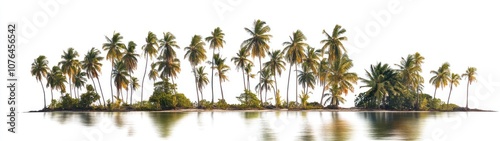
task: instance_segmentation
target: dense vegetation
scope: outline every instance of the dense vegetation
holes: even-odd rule
[[[221,28],[215,28],[208,37],[204,38],[200,35],[194,35],[184,49],[184,58],[178,58],[175,50],[180,48],[173,33],[167,32],[159,37],[149,31],[145,39],[146,44],[142,45],[142,52],[136,52],[137,44],[132,41],[125,43],[120,33],[114,33],[110,36],[106,36],[102,48],[105,54],[96,48],[92,48],[84,55],[83,60],[79,60],[80,55],[74,48],[68,48],[61,56],[61,61],[50,69],[46,56],[41,55],[32,62],[31,73],[42,86],[44,97],[44,109],[47,109],[45,101],[45,88],[49,88],[51,93],[51,102],[48,109],[57,110],[163,110],[193,108],[212,109],[252,109],[275,108],[302,109],[325,108],[339,108],[340,104],[345,102],[344,96],[353,92],[359,80],[362,83],[360,87],[367,90],[356,95],[355,107],[374,109],[405,110],[451,110],[459,106],[448,103],[453,87],[458,85],[462,77],[467,79],[467,88],[475,80],[476,68],[470,67],[461,76],[450,71],[450,65],[446,63],[436,70],[430,72],[434,75],[429,81],[436,89],[450,86],[450,92],[446,103],[429,95],[422,92],[425,80],[421,75],[425,58],[418,53],[408,55],[392,68],[389,64],[379,63],[372,65],[366,71],[365,77],[361,77],[350,69],[355,65],[347,54],[347,48],[342,44],[348,39],[344,35],[347,31],[339,25],[335,26],[331,32],[323,31],[325,38],[320,42],[324,45],[320,48],[314,48],[308,45],[306,36],[299,30],[294,31],[288,41],[283,42],[283,50],[271,50],[268,44],[273,36],[269,34],[271,29],[264,20],[256,20],[251,28],[243,28],[250,37],[243,41],[239,51],[228,60],[229,55],[220,53],[225,43],[225,35]],[[193,72],[194,87],[196,91],[196,101],[189,100],[183,93],[178,91],[175,81],[181,70],[181,59],[188,60],[192,70],[183,70]],[[229,65],[230,61],[235,64],[235,71],[241,71],[243,88],[240,95],[223,94],[224,82],[237,80],[230,80],[227,74],[231,69]],[[288,68],[288,78],[286,95],[281,95],[278,86],[277,78]],[[149,98],[143,99],[144,90],[144,81],[154,81],[154,91]],[[103,93],[100,78],[103,74],[110,78],[110,84],[111,92]],[[309,96],[316,87],[320,87],[322,91],[320,102],[309,102]],[[214,71],[222,98],[214,102]],[[104,59],[111,62],[112,71],[107,76],[101,70]],[[211,88],[211,101],[205,99],[202,91],[209,83]],[[295,87],[295,100],[290,100],[290,81],[297,81]],[[145,62],[144,74],[136,74],[141,56]],[[141,88],[140,101],[133,104],[133,92]],[[225,96],[231,98],[237,98],[239,104],[226,104]],[[249,82],[251,78],[257,78],[259,83],[255,87],[253,92]],[[207,47],[212,50],[213,58],[207,59]],[[60,93],[62,97],[54,99],[53,94],[54,89]],[[249,57],[258,58],[258,65],[251,61]],[[291,76],[293,69],[297,70],[293,80]],[[258,69],[257,74],[252,74],[252,69]],[[208,66],[202,66],[203,62],[209,62]],[[80,92],[84,86],[86,90],[84,94]],[[211,73],[206,73],[205,69],[210,69]]]

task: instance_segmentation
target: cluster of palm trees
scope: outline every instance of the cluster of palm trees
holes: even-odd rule
[[[264,20],[255,20],[252,27],[243,29],[251,36],[242,42],[239,50],[231,60],[235,65],[237,71],[242,71],[243,89],[250,90],[250,78],[258,77],[259,83],[255,86],[255,90],[259,97],[262,105],[268,102],[267,92],[273,92],[275,98],[279,96],[277,77],[282,74],[286,67],[286,61],[289,65],[286,98],[286,106],[289,106],[290,78],[294,67],[296,85],[295,94],[295,102],[299,102],[299,83],[302,87],[302,97],[307,97],[318,83],[322,89],[320,104],[338,105],[345,101],[341,95],[354,91],[354,85],[358,80],[357,74],[349,70],[353,67],[353,62],[346,53],[347,51],[342,43],[348,39],[344,35],[346,30],[337,24],[331,33],[323,30],[325,37],[321,42],[323,46],[317,49],[308,45],[306,36],[299,30],[294,31],[287,41],[283,42],[283,50],[270,50],[269,43],[272,37],[269,33],[271,29]],[[112,69],[110,73],[111,103],[114,103],[114,99],[125,99],[126,103],[132,104],[133,98],[133,91],[141,87],[141,101],[143,101],[144,85],[147,72],[149,79],[155,82],[160,79],[164,82],[172,81],[172,85],[180,72],[180,61],[177,57],[175,49],[179,49],[175,36],[169,32],[163,33],[163,37],[159,39],[153,32],[147,32],[146,43],[142,47],[142,55],[145,59],[144,73],[139,86],[139,79],[133,75],[138,66],[138,61],[141,55],[135,51],[137,44],[130,40],[127,45],[123,41],[123,35],[115,32],[111,37],[105,36],[106,41],[101,47],[106,53],[105,59],[111,62]],[[82,61],[78,60],[79,54],[74,48],[70,48],[61,55],[61,61],[49,71],[46,56],[41,56],[35,59],[32,65],[31,73],[41,84],[45,95],[42,78],[47,78],[46,87],[66,94],[66,82],[69,87],[69,94],[73,97],[78,98],[78,92],[86,83],[89,78],[95,86],[94,78],[98,82],[102,99],[99,104],[106,104],[104,94],[101,87],[100,78],[103,57],[99,49],[93,48],[86,53]],[[189,45],[185,49],[184,59],[188,60],[191,66],[194,77],[198,103],[204,99],[202,91],[211,82],[211,103],[214,103],[214,83],[213,75],[218,76],[221,96],[224,101],[224,95],[222,83],[229,80],[227,74],[230,68],[226,63],[226,59],[220,52],[225,43],[223,31],[217,26],[206,39],[199,35],[194,35]],[[417,53],[402,59],[397,71],[390,70],[388,66],[379,64],[372,67],[367,79],[360,78],[367,85],[362,87],[370,87],[373,95],[381,98],[395,87],[404,86],[415,93],[421,92],[424,80],[420,75],[424,58]],[[436,76],[431,79],[431,83],[436,87],[446,87],[448,83],[457,85],[460,76],[453,74],[449,74],[449,65],[445,64],[437,71],[432,71]],[[475,80],[475,68],[469,68],[467,72],[463,77],[468,77],[469,83]],[[255,65],[249,58],[259,58],[257,74],[252,74],[252,69]],[[212,59],[207,61],[206,42],[212,51]],[[212,71],[210,81],[205,70],[207,66],[202,66],[204,61]],[[403,80],[403,84],[398,84],[394,80],[398,74]],[[116,90],[116,96],[113,91],[114,86]],[[124,98],[123,90],[127,91]],[[277,104],[280,99],[275,99]],[[269,56],[268,60],[264,59]]]
[[[460,75],[456,73],[451,73],[450,66],[449,62],[445,62],[436,70],[432,70],[431,73],[434,76],[430,79],[429,83],[431,83],[435,88],[434,97],[435,97],[437,89],[440,88],[444,89],[443,88],[449,85],[450,85],[450,89],[448,98],[447,103],[448,105],[450,99],[453,88],[453,86],[457,87],[460,83],[460,79],[465,78],[467,81],[467,92],[466,109],[468,109],[468,105],[469,85],[473,83],[472,82],[476,81],[477,69],[474,67],[468,67],[466,71],[461,75]]]

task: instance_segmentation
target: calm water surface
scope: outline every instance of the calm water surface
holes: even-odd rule
[[[297,140],[323,140],[327,141],[358,140],[472,140],[476,139],[499,140],[500,115],[498,113],[466,112],[437,113],[431,112],[342,112],[310,111],[306,112],[298,111],[245,112],[237,111],[229,111],[227,112],[63,112],[41,113],[24,113],[20,115],[19,126],[19,131],[26,139],[35,137],[40,140],[72,140],[81,141],[126,140],[172,140],[176,141],[193,140],[225,140],[229,141],[266,140],[280,140],[284,141]]]

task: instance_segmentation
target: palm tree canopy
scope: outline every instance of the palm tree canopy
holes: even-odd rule
[[[49,70],[48,65],[48,61],[46,57],[42,55],[34,59],[34,61],[31,66],[31,72],[32,76],[36,76],[34,77],[39,81],[41,81],[42,77],[46,77]]]
[[[318,70],[319,62],[320,58],[318,57],[321,56],[317,53],[316,53],[315,49],[309,46],[308,45],[305,58],[303,58],[302,64],[303,70],[311,71],[315,74],[317,74]]]
[[[385,96],[392,95],[397,95],[403,91],[402,83],[401,85],[398,80],[397,74],[394,70],[390,68],[388,64],[383,64],[379,63],[376,65],[371,65],[370,70],[370,71],[365,70],[367,78],[361,78],[361,82],[365,83],[365,85],[361,88],[366,87],[371,88],[364,93],[366,93],[368,97],[375,97],[378,101],[382,100]]]
[[[252,64],[252,62],[249,58],[248,60],[249,53],[246,50],[246,48],[240,48],[240,49],[236,55],[235,57],[231,58],[231,61],[238,67],[235,69],[239,70],[240,68],[243,69],[244,69],[247,64]]]
[[[81,88],[85,86],[86,84],[87,79],[84,77],[88,75],[87,74],[86,72],[82,72],[80,69],[79,72],[76,73],[74,77],[74,82],[75,80],[74,84],[76,88]]]
[[[443,88],[448,85],[448,82],[450,82],[450,75],[451,75],[449,67],[450,67],[450,64],[447,62],[443,64],[442,65],[437,71],[433,70],[430,72],[435,76],[431,77],[431,78],[429,82],[435,86],[437,88],[441,87],[442,88]]]
[[[100,55],[101,52],[93,47],[92,49],[88,51],[84,58],[85,59],[81,62],[82,66],[82,70],[83,68],[87,73],[87,77],[89,78],[93,78],[98,76],[101,71],[102,63],[99,62],[103,60],[104,59]]]
[[[452,74],[450,80],[450,85],[454,85],[455,87],[459,85],[460,83],[461,78],[459,74],[453,73]]]
[[[227,73],[230,69],[231,68],[227,65],[225,63],[226,58],[221,58],[220,54],[215,54],[213,58],[214,60],[214,62],[212,62],[215,66],[211,69],[216,69],[217,71],[216,75],[221,79],[220,81],[224,82],[228,80],[229,80],[227,75],[226,75]]]
[[[132,41],[131,40],[128,44],[128,48],[126,50],[125,54],[122,58],[123,62],[124,61],[126,69],[131,71],[133,72],[137,67],[137,65],[139,54],[135,53],[136,44]]]
[[[468,84],[472,84],[472,82],[476,81],[477,69],[474,67],[468,67],[465,73],[463,74],[462,75],[463,78],[467,78],[467,80]]]
[[[185,60],[187,58],[193,67],[194,66],[195,66],[206,60],[206,51],[204,48],[205,43],[202,41],[202,37],[199,35],[194,35],[189,46],[184,48],[184,49],[186,52],[186,54],[184,56]]]
[[[131,82],[132,80],[131,84],[132,82],[131,88],[132,86],[132,90],[137,90],[140,86],[138,78],[134,77],[133,76]]]
[[[330,34],[329,34],[324,30],[323,29],[323,34],[325,34],[326,38],[320,42],[325,45],[322,48],[323,55],[326,51],[327,52],[329,61],[333,61],[338,58],[343,54],[346,53],[346,50],[342,42],[347,40],[347,37],[343,36],[343,34],[347,31],[339,25],[336,25],[334,28],[332,33]]]
[[[264,69],[264,70],[260,72],[260,79],[261,79],[259,84],[255,87],[256,90],[261,91],[265,90],[268,91],[275,88],[274,85],[274,80],[272,78],[272,73],[270,69]]]
[[[302,63],[303,59],[306,56],[304,47],[310,46],[306,43],[305,42],[307,39],[303,33],[299,30],[295,31],[297,32],[293,32],[293,35],[289,37],[290,39],[290,41],[282,43],[285,47],[283,51],[285,55],[285,57],[289,63],[293,64],[300,63],[298,64]]]
[[[335,89],[338,89],[341,94],[347,94],[349,91],[352,92],[354,91],[354,87],[353,84],[357,84],[358,78],[357,74],[353,72],[349,72],[350,69],[354,66],[351,59],[346,55],[348,54],[343,54],[337,61],[333,62],[332,67],[327,77],[328,82],[327,85],[338,87]]]
[[[126,48],[125,44],[121,41],[123,38],[124,37],[119,34],[121,33],[115,33],[114,31],[112,38],[110,38],[107,36],[105,36],[105,37],[107,41],[106,43],[103,43],[103,50],[108,51],[106,57],[107,60],[113,61],[114,59],[118,59],[120,60],[123,55],[122,50],[125,50]]]
[[[113,70],[112,76],[114,79],[115,86],[119,89],[122,88],[128,89],[129,80],[127,79],[129,76],[128,70],[126,69],[125,64],[123,61],[115,61],[115,67]]]
[[[207,84],[208,86],[209,81],[208,77],[208,73],[205,73],[205,67],[203,66],[201,66],[196,69],[197,78],[196,78],[198,86],[197,86],[200,90],[204,88]]]
[[[311,87],[313,90],[315,87],[316,78],[313,72],[307,71],[302,71],[298,70],[299,72],[298,76],[298,80],[299,84],[300,84],[304,87]]]
[[[181,70],[180,65],[180,60],[176,58],[177,59],[169,60],[171,61],[165,60],[158,60],[160,61],[156,62],[156,65],[158,65],[158,70],[160,71],[160,75],[159,76],[163,78],[170,77],[176,78],[178,74],[179,74]]]
[[[47,83],[46,87],[50,87],[49,86],[53,89],[59,90],[62,92],[66,92],[65,82],[66,84],[67,82],[65,74],[64,76],[61,70],[58,66],[53,66],[51,71],[50,72],[47,76]]]
[[[79,68],[80,62],[75,58],[79,57],[79,55],[77,51],[72,48],[68,48],[68,50],[67,51],[63,51],[63,55],[61,57],[63,60],[59,62],[59,64],[61,67],[63,73],[67,75],[71,76],[77,73],[77,72],[80,67]]]
[[[176,56],[176,51],[173,49],[179,49],[179,45],[178,47],[176,40],[175,42],[176,37],[171,33],[169,32],[165,33],[163,33],[163,39],[160,40],[161,45],[160,50],[161,53],[160,58],[162,58],[166,60],[170,60],[174,59],[177,55]]]
[[[155,62],[154,61],[151,65],[151,69],[149,73],[148,74],[149,79],[151,79],[155,81],[156,81],[156,80],[159,76],[159,74],[156,68],[156,66],[157,66],[159,65]]]
[[[264,69],[270,69],[270,70],[273,75],[277,75],[273,73],[278,73],[280,76],[282,72],[285,69],[285,65],[283,52],[279,51],[281,50],[276,50],[272,52],[268,52],[268,56],[270,56],[270,60],[269,61],[264,63]]]
[[[205,38],[205,41],[209,43],[210,50],[211,49],[216,49],[223,48],[223,44],[225,43],[225,40],[223,39],[225,35],[220,28],[221,27],[218,27],[214,29],[215,30],[211,32],[211,36]]]
[[[246,50],[249,51],[252,57],[252,58],[259,57],[265,57],[266,53],[269,49],[270,48],[268,44],[270,42],[270,38],[272,38],[272,35],[268,34],[269,33],[271,29],[270,28],[266,23],[266,22],[259,19],[259,20],[254,21],[254,25],[252,29],[248,28],[244,28],[246,32],[250,34],[251,37],[243,41],[243,42],[240,47],[244,47],[248,49]]]

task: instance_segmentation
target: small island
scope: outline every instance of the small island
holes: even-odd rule
[[[477,69],[471,66],[460,73],[453,73],[449,63],[445,62],[435,70],[429,71],[434,77],[425,79],[421,75],[425,57],[418,52],[402,57],[399,64],[391,65],[380,62],[372,65],[365,69],[366,74],[360,75],[352,72],[353,62],[346,53],[349,48],[342,44],[348,39],[344,35],[347,31],[338,24],[329,32],[322,30],[325,37],[321,42],[323,46],[319,48],[313,48],[307,44],[305,35],[299,30],[294,31],[288,41],[284,41],[282,50],[271,50],[268,44],[273,36],[268,33],[271,29],[264,20],[255,20],[252,27],[243,29],[250,36],[243,41],[239,51],[232,54],[215,53],[222,50],[225,43],[224,32],[217,26],[206,39],[199,35],[194,35],[182,54],[183,58],[179,58],[175,50],[180,48],[173,33],[165,32],[159,38],[151,31],[145,36],[146,44],[140,46],[141,52],[135,51],[138,45],[132,41],[125,43],[121,34],[116,32],[106,37],[101,49],[93,47],[79,59],[80,55],[73,47],[63,51],[60,61],[50,68],[47,57],[43,55],[38,56],[31,65],[31,74],[41,85],[44,98],[43,109],[35,112],[68,111],[191,111],[218,110],[319,110],[342,111],[487,111],[478,109],[468,109],[468,102],[464,108],[449,102],[454,87],[458,87],[460,83],[466,84],[467,88],[476,81]],[[193,77],[182,81],[195,80],[191,86],[196,89],[196,98],[194,102],[186,97],[177,87],[175,80],[180,72],[182,59],[190,64],[192,70],[181,70],[193,72]],[[228,76],[227,71],[241,71],[243,86],[240,94],[235,97],[240,103],[227,103],[224,97],[223,82],[236,81],[238,77]],[[365,88],[366,91],[356,93],[355,108],[340,108],[340,104],[346,101],[343,96],[354,92],[355,87]],[[319,88],[322,90],[320,101],[309,102],[310,89]],[[437,89],[450,88],[447,101],[435,98]],[[283,75],[288,75],[288,82],[278,83],[287,85],[287,89],[279,90],[276,77]],[[100,77],[110,77],[111,92],[103,92],[102,88],[107,82],[101,85]],[[424,83],[430,83],[436,88],[433,95],[422,93]],[[206,100],[202,92],[210,83],[212,91],[212,100]],[[154,87],[154,91],[149,98],[143,99],[144,87]],[[101,72],[105,60],[111,62],[112,72]],[[140,101],[133,104],[133,93],[141,88]],[[222,99],[214,101],[214,92],[219,86]],[[46,87],[50,92],[50,104],[46,103]],[[256,79],[259,83],[255,86],[250,86],[250,79]],[[143,66],[145,73],[141,74],[133,72]],[[213,58],[207,59],[207,49],[211,49]],[[144,85],[144,81],[154,81],[154,86]],[[137,66],[138,61],[145,61],[147,65]],[[219,85],[211,83],[215,78],[219,80]],[[230,69],[229,63],[233,63],[237,68]],[[296,85],[291,87],[289,81],[296,81]],[[252,62],[250,58],[258,58],[258,62]],[[252,74],[252,69],[257,69],[259,73]],[[272,95],[273,100],[269,101],[268,93]],[[208,61],[208,65],[201,64]],[[61,94],[59,98],[53,96]],[[232,99],[235,94],[230,94]]]

